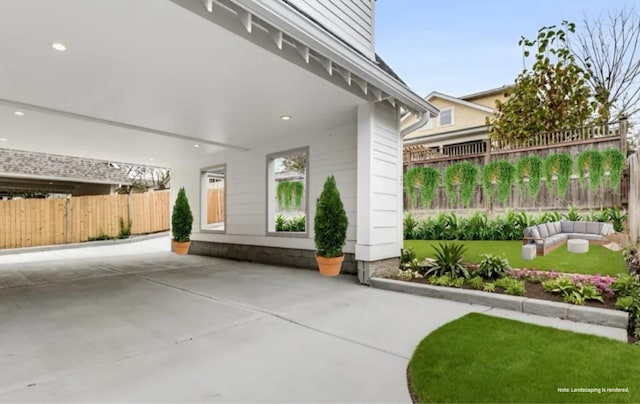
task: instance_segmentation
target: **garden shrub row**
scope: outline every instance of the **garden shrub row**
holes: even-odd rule
[[[609,187],[617,193],[625,161],[625,155],[618,149],[609,149],[602,152],[595,150],[588,150],[580,153],[575,160],[571,155],[563,153],[552,154],[543,160],[534,155],[525,156],[514,164],[504,159],[488,163],[482,168],[467,161],[451,164],[442,172],[432,167],[413,167],[406,172],[404,178],[404,186],[409,202],[409,208],[416,208],[418,193],[421,197],[422,207],[430,209],[437,186],[444,186],[446,195],[452,206],[459,200],[462,206],[469,208],[479,177],[487,199],[507,204],[513,183],[517,184],[521,194],[535,202],[540,189],[543,178],[549,191],[563,198],[567,191],[570,177],[573,173],[579,177],[581,187],[597,190],[602,186]]]
[[[275,223],[276,231],[279,232],[305,232],[306,222],[304,215],[296,217],[287,218],[281,215],[277,215]]]
[[[419,260],[412,248],[403,249],[401,258],[400,271],[395,278],[408,281],[421,280],[433,285],[460,288],[467,287],[488,292],[503,292],[510,295],[523,296],[527,294],[526,283],[539,283],[545,292],[558,295],[567,303],[582,305],[589,301],[596,301],[604,303],[606,299],[615,299],[615,306],[630,313],[629,335],[636,339],[640,339],[640,275],[636,273],[620,274],[615,277],[597,275],[563,274],[553,271],[541,271],[533,269],[513,269],[506,258],[485,253],[479,264],[471,264],[463,261],[465,250],[464,244],[443,242],[434,247],[433,259],[425,261]]]
[[[406,212],[404,220],[404,240],[521,240],[525,228],[533,225],[563,220],[578,221],[611,222],[615,230],[619,232],[623,230],[623,225],[627,218],[627,214],[623,214],[618,208],[610,208],[591,212],[585,215],[581,214],[576,208],[571,206],[568,212],[563,214],[556,211],[548,211],[536,216],[523,212],[507,211],[504,215],[489,219],[486,213],[477,211],[466,217],[460,216],[453,213],[440,213],[420,221],[413,214]]]

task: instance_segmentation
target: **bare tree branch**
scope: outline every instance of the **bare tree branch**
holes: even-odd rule
[[[602,120],[607,120],[611,118],[632,117],[640,111],[640,14],[632,7],[591,19],[585,16],[583,29],[575,34],[576,43],[569,46],[577,61],[583,69],[589,73],[588,81],[601,107],[599,111]]]

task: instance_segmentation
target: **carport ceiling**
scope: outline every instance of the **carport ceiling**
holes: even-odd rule
[[[353,108],[362,99],[235,35],[167,0],[118,0],[102,1],[68,0],[45,1],[3,0],[0,6],[0,100],[8,100],[197,138],[247,148],[276,135],[293,135],[301,130],[330,128],[346,122],[354,116]],[[0,140],[0,147],[145,163],[170,166],[186,159],[200,158],[221,148],[203,144],[197,149],[190,142],[48,113],[4,102],[0,104]],[[51,43],[62,42],[68,49],[63,52],[53,50]],[[281,121],[281,115],[292,115],[291,121]],[[24,116],[14,115],[15,110],[23,110]]]

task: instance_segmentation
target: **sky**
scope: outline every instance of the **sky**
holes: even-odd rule
[[[513,83],[516,77],[523,69],[522,51],[518,44],[521,35],[533,40],[541,27],[549,25],[559,25],[563,20],[574,21],[579,27],[585,16],[592,18],[611,10],[615,11],[640,1],[626,0],[450,0],[446,1],[424,0],[377,0],[375,12],[375,50],[416,93],[425,96],[433,90],[454,96],[461,96]]]

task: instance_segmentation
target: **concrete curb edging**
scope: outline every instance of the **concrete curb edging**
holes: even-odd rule
[[[627,329],[628,321],[628,313],[620,311],[575,305],[557,302],[473,290],[444,287],[380,278],[370,278],[370,285],[376,288],[434,298],[446,299],[464,303],[475,304],[516,311],[537,315],[571,320],[577,322],[600,325],[617,328]]]
[[[52,251],[64,249],[71,249],[119,244],[125,244],[152,239],[166,237],[170,236],[170,232],[166,231],[164,232],[154,233],[137,236],[132,236],[126,239],[91,241],[76,243],[29,247],[5,249],[0,250],[0,256],[38,252]]]

